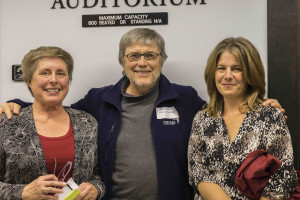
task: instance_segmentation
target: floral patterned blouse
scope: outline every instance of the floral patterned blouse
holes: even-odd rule
[[[281,168],[275,173],[270,178],[261,195],[271,199],[276,199],[281,198],[288,199],[291,193],[294,189],[297,183],[297,176],[294,168],[293,157],[293,152],[290,134],[287,126],[284,117],[278,109],[269,106],[261,108],[259,112],[251,111],[247,112],[237,135],[230,145],[226,125],[220,113],[218,118],[210,117],[206,111],[199,111],[194,118],[191,135],[188,148],[189,170],[189,181],[197,193],[195,199],[202,199],[198,191],[197,186],[199,182],[208,182],[218,184],[230,198],[237,200],[249,199],[239,191],[235,185],[235,174],[247,155],[249,153],[259,149],[264,149],[270,154],[281,160],[282,164]]]

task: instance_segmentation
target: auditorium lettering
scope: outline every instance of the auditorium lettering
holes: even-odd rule
[[[54,0],[51,9],[67,9],[65,8],[74,9],[79,7],[86,8],[91,8],[96,7],[96,6],[101,8],[114,7],[121,7],[121,5],[131,7],[144,6],[142,7],[157,6],[166,6],[170,5],[174,6],[187,5],[204,5],[206,4],[206,0]]]

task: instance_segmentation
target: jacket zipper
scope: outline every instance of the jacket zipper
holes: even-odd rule
[[[105,158],[105,162],[107,162],[108,153],[109,147],[108,142],[109,144],[110,137],[112,132],[113,132],[115,125],[116,124],[113,124],[109,132],[106,142],[107,145]]]

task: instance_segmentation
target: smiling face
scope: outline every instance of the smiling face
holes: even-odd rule
[[[225,100],[227,99],[232,100],[237,100],[242,101],[245,93],[246,88],[245,84],[243,80],[243,73],[241,67],[237,61],[234,55],[228,51],[225,51],[225,52],[221,54],[216,70],[215,75],[215,83],[218,90]]]
[[[155,85],[160,75],[162,68],[162,63],[159,55],[156,60],[146,60],[142,55],[139,61],[129,61],[126,56],[124,58],[124,63],[123,65],[125,73],[128,78],[130,82],[129,86],[126,90],[126,93],[138,96],[146,93],[150,91]],[[138,53],[142,54],[150,52],[158,54],[160,53],[158,47],[155,43],[151,43],[153,44],[149,46],[141,44],[137,44],[129,46],[125,50],[125,55],[131,54],[132,53]]]
[[[35,99],[35,103],[46,106],[61,106],[63,101],[66,96],[68,92],[69,84],[69,79],[67,67],[65,62],[61,58],[53,57],[45,57],[37,60],[37,67],[30,81],[28,81],[28,85],[31,89],[32,92]]]

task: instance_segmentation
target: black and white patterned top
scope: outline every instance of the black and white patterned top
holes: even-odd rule
[[[294,168],[293,153],[290,134],[283,115],[278,109],[267,106],[261,108],[259,112],[248,111],[236,137],[230,145],[226,125],[220,113],[218,118],[211,118],[206,111],[199,111],[196,115],[193,122],[191,135],[188,148],[189,172],[189,179],[190,183],[194,188],[198,194],[197,185],[201,182],[208,182],[218,184],[230,198],[237,200],[249,199],[239,192],[234,182],[235,178],[235,174],[247,155],[249,153],[259,149],[264,149],[270,154],[278,158],[282,163],[281,168],[274,174],[270,178],[268,183],[265,187],[262,194],[265,198],[276,199],[281,198],[288,199],[291,191],[293,191],[297,183],[297,176]],[[195,199],[202,199],[200,195],[196,195]]]
[[[19,116],[15,116],[10,120],[8,120],[2,115],[0,126],[0,199],[10,200],[21,199],[21,194],[24,187],[28,184],[42,175],[47,175],[46,163],[41,144],[35,127],[32,110],[31,106],[21,110]],[[76,183],[89,182],[93,184],[98,191],[98,199],[104,195],[104,186],[98,174],[97,147],[97,122],[90,114],[69,108],[65,108],[69,115],[71,120],[74,133],[75,149],[75,154],[73,170],[73,178]]]

